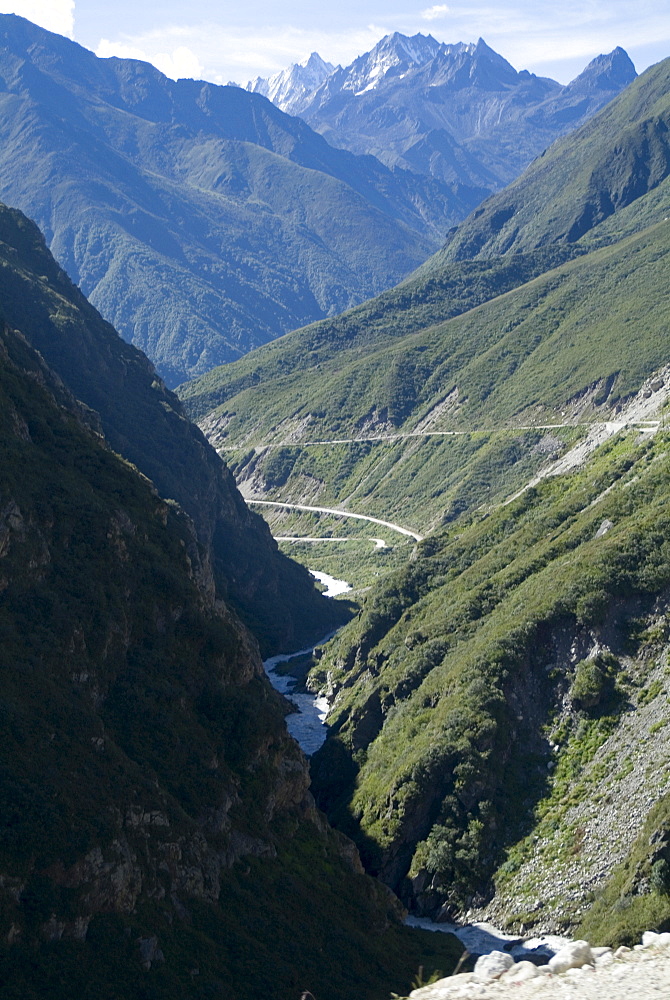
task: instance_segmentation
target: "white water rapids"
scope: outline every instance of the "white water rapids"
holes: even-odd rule
[[[328,574],[316,571],[309,571],[311,575],[327,588],[322,595],[326,597],[334,597],[347,592],[352,589],[351,585],[345,581],[336,579]]]
[[[482,922],[462,925],[446,922],[438,923],[429,919],[409,916],[405,921],[407,925],[437,932],[452,933],[460,940],[466,950],[473,954],[486,954],[492,951],[508,951],[519,962],[530,952],[545,952],[550,955],[555,953],[570,939],[554,935],[548,935],[527,939],[509,935],[490,924]]]
[[[327,730],[325,720],[329,710],[328,700],[309,692],[295,692],[296,679],[289,674],[280,674],[276,672],[277,666],[297,657],[311,654],[315,646],[325,643],[335,633],[331,633],[312,646],[289,654],[280,654],[266,660],[263,665],[274,688],[286,696],[297,707],[297,711],[286,716],[287,729],[307,756],[314,754],[325,741]],[[350,584],[322,572],[310,571],[317,580],[326,587],[324,596],[333,597],[347,592],[352,589]]]

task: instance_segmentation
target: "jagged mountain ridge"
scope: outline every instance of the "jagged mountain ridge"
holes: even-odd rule
[[[349,67],[335,69],[310,95],[298,94],[291,108],[334,144],[358,152],[371,152],[383,162],[460,183],[483,184],[493,191],[515,178],[529,162],[558,137],[583,122],[635,78],[634,66],[622,48],[594,59],[578,77],[566,86],[514,68],[484,42],[445,44],[421,33],[409,38],[397,33],[385,37],[369,52],[357,58]]]
[[[435,57],[442,47],[431,35],[425,36],[418,34],[412,37],[406,37],[397,32],[383,38],[371,51],[358,57],[347,67],[337,67],[317,89],[323,92],[317,97],[311,94],[309,103],[304,102],[303,111],[315,99],[322,102],[335,97],[340,91],[349,92],[355,96],[360,96],[368,91],[382,87],[388,82],[389,75],[397,76],[413,67],[421,67]],[[459,51],[463,46],[454,46],[454,51]]]
[[[282,110],[290,114],[298,114],[303,100],[315,90],[336,69],[332,64],[324,60],[314,51],[303,63],[293,64],[285,70],[281,71],[267,79],[258,77],[248,83],[245,89],[253,93],[259,93],[266,97]]]
[[[55,256],[92,302],[125,337],[147,352],[170,385],[234,357],[304,322],[339,311],[400,279],[437,247],[448,227],[481,200],[483,191],[456,191],[405,172],[391,172],[376,160],[333,149],[303,122],[284,114],[260,95],[192,80],[170,81],[151,66],[134,60],[101,59],[76,44],[13,15],[2,15],[0,22],[0,198],[26,212],[43,229]]]
[[[646,71],[616,99],[573,134],[557,143],[533,163],[526,172],[503,191],[487,200],[450,234],[443,252],[444,257],[452,260],[494,257],[506,253],[516,253],[547,244],[570,244],[586,238],[609,218],[618,215],[644,195],[663,184],[670,170],[670,146],[667,136],[670,111],[668,84],[670,61],[666,59]]]

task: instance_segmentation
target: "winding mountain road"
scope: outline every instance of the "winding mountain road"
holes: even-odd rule
[[[270,506],[304,511],[330,514],[343,517],[362,520],[380,525],[403,535],[411,537],[417,541],[422,541],[424,536],[400,525],[370,516],[337,509],[276,501],[261,500],[246,498],[247,504]]]
[[[636,429],[642,434],[654,435],[664,425],[664,421],[658,418],[660,409],[670,397],[670,366],[666,366],[655,374],[654,380],[643,386],[636,395],[623,406],[615,420],[605,421],[558,423],[512,428],[513,430],[534,429],[548,430],[562,427],[588,426],[589,430],[585,437],[554,462],[550,463],[520,489],[501,503],[505,506],[546,477],[568,472],[583,465],[587,458],[596,448],[618,432],[629,429]],[[362,520],[382,526],[418,541],[422,541],[424,536],[406,527],[367,515],[331,508],[285,502],[246,498],[246,503],[326,514]],[[340,439],[328,441],[296,442],[298,446],[351,443],[358,441],[393,440],[415,437],[452,436],[473,433],[469,431],[415,431],[411,432],[356,439]],[[265,444],[262,448],[273,447]]]

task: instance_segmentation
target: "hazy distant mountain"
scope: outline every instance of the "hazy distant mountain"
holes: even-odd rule
[[[371,153],[390,166],[400,166],[452,182],[482,184],[494,190],[509,182],[555,139],[586,120],[636,77],[634,66],[622,48],[596,59],[568,86],[515,69],[481,39],[475,44],[444,44],[420,33],[410,38],[396,33],[384,37],[375,47],[344,68],[338,67],[308,95],[302,87],[293,94],[284,88],[281,106],[296,112],[333,144],[358,153]]]
[[[307,60],[299,64],[292,64],[289,68],[278,73],[267,79],[259,77],[247,84],[246,89],[251,92],[259,93],[266,97],[282,110],[291,114],[299,114],[302,105],[329,75],[334,71],[335,67],[321,58],[315,51]]]
[[[480,201],[486,191],[457,191],[405,171],[391,171],[377,160],[332,148],[303,122],[284,114],[261,95],[191,80],[171,81],[150,65],[136,60],[101,59],[78,45],[12,14],[0,16],[0,198],[31,216],[45,232],[53,253],[98,309],[129,340],[145,350],[171,385],[235,357],[301,324],[343,310],[395,283],[421,262],[443,241],[446,231]]]

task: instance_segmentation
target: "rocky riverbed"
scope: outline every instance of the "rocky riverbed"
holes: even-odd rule
[[[591,948],[586,941],[571,941],[557,952],[547,965],[537,966],[527,961],[516,962],[508,952],[493,952],[479,958],[472,973],[458,974],[413,991],[410,995],[411,1000],[457,1000],[461,998],[504,999],[512,996],[521,1000],[534,997],[551,1000],[666,1000],[670,997],[670,933],[660,934],[646,931],[640,944],[631,949]]]

